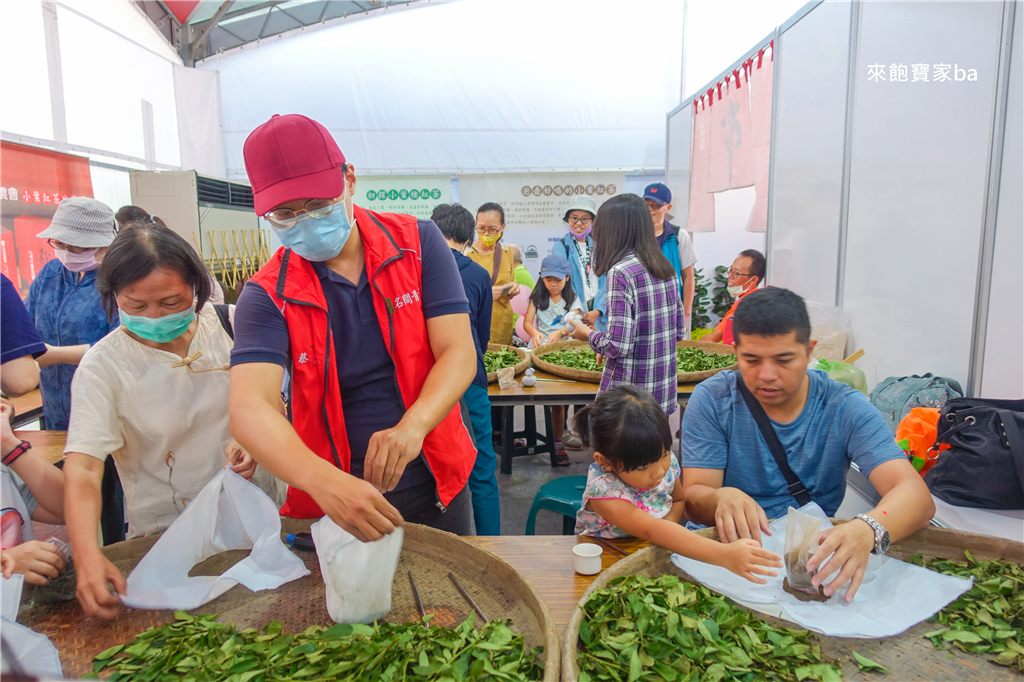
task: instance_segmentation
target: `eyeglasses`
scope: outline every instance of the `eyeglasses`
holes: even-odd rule
[[[726,272],[728,277],[732,278],[744,276],[751,276],[751,273],[743,273],[736,270],[730,267]]]
[[[72,246],[51,238],[46,240],[48,245],[52,248],[63,250],[76,254],[81,254],[92,249],[94,247],[80,247]]]
[[[477,227],[476,231],[479,235],[492,236],[498,235],[502,232],[502,228],[489,228],[491,229]]]
[[[332,200],[318,199],[313,199],[306,202],[301,210],[296,211],[286,208],[278,208],[267,213],[263,216],[272,226],[279,228],[290,228],[303,219],[302,215],[316,219],[322,219],[328,217],[333,211],[336,204],[340,201],[342,196]]]
[[[591,223],[593,219],[589,216],[581,217],[569,216],[568,219],[569,224],[587,225]]]
[[[661,204],[649,199],[644,200],[647,204],[650,210],[660,210],[666,206],[666,204]]]

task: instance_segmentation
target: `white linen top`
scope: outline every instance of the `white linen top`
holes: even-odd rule
[[[169,526],[199,492],[226,463],[225,449],[230,440],[228,404],[229,357],[233,341],[221,325],[213,306],[207,304],[199,314],[197,327],[185,359],[173,353],[145,346],[129,336],[123,326],[101,339],[84,355],[72,382],[72,407],[65,453],[78,452],[103,460],[112,454],[123,486],[128,539],[157,532]]]

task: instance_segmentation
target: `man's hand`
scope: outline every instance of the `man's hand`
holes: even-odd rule
[[[225,468],[229,468],[240,475],[247,480],[251,481],[256,470],[257,464],[248,452],[246,452],[236,440],[232,439],[226,448],[226,463]]]
[[[782,568],[781,556],[760,547],[759,543],[751,539],[742,539],[722,547],[722,557],[720,565],[735,574],[757,584],[767,584],[766,580],[756,577],[757,575],[774,576],[779,574],[770,568]]]
[[[16,573],[24,575],[25,582],[34,585],[46,586],[51,579],[57,578],[67,562],[54,544],[32,540],[3,551],[3,578],[9,578]]]
[[[311,495],[325,513],[338,525],[363,542],[374,541],[394,531],[395,527],[403,524],[403,518],[396,508],[392,506],[374,486],[367,482],[331,467],[328,477],[321,478],[322,485],[309,491]]]
[[[426,433],[400,423],[393,428],[374,433],[369,440],[364,462],[364,479],[370,483],[381,492],[390,492],[398,483],[407,465],[417,457],[421,451]]]
[[[114,618],[118,613],[121,601],[118,595],[123,595],[126,591],[126,581],[118,568],[97,550],[84,557],[78,552],[75,556],[77,583],[77,597],[85,613],[90,616],[108,620]],[[109,589],[109,584],[113,585],[118,594],[112,594]]]
[[[582,315],[582,319],[585,323],[591,327],[594,327],[595,323],[599,318],[601,314],[599,310],[594,310],[586,312]]]
[[[753,539],[759,546],[761,543],[761,532],[771,535],[767,518],[765,512],[750,496],[736,488],[721,488],[716,491],[715,524],[721,541],[729,543],[744,539]]]
[[[811,581],[817,587],[825,583],[832,574],[838,571],[838,575],[824,587],[825,594],[830,597],[843,586],[850,583],[844,595],[846,603],[852,601],[861,584],[874,543],[874,531],[866,522],[856,519],[824,531],[819,538],[820,547],[807,563],[807,571],[817,571]],[[822,563],[831,555],[830,559],[821,567]]]

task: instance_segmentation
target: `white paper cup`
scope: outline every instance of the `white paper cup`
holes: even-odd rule
[[[601,557],[603,550],[601,546],[589,543],[579,543],[574,546],[573,551],[573,555],[574,568],[576,572],[585,575],[593,575],[601,572],[602,568],[602,561]]]

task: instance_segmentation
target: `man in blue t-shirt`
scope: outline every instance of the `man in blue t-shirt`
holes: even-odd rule
[[[814,501],[831,517],[843,501],[848,464],[855,461],[882,497],[878,505],[858,520],[825,531],[819,550],[808,563],[808,569],[818,571],[813,579],[830,596],[849,582],[844,598],[851,602],[860,584],[871,552],[884,553],[891,541],[898,541],[926,526],[936,510],[926,485],[897,446],[882,416],[861,393],[830,379],[823,370],[806,370],[815,342],[810,340],[810,322],[803,299],[787,289],[770,288],[749,294],[738,306],[732,323],[740,372],[721,372],[697,386],[682,418],[681,448],[686,515],[691,522],[716,526],[724,543],[744,538],[761,539],[761,532],[769,533],[768,519],[784,516],[789,508],[799,505],[744,399],[739,381],[743,383],[767,416],[784,450],[787,464]]]
[[[13,396],[21,395],[34,389],[39,384],[39,367],[34,359],[46,353],[47,349],[33,323],[13,283],[4,275],[0,274],[0,297],[4,320],[0,332],[0,364],[2,368],[0,386],[5,394]]]
[[[471,493],[475,528],[478,535],[500,535],[499,491],[496,480],[496,457],[492,441],[491,406],[487,391],[488,387],[487,374],[483,361],[483,352],[487,347],[481,344],[481,339],[489,339],[493,298],[490,273],[462,253],[475,237],[476,218],[464,207],[457,203],[438,205],[433,210],[431,220],[436,224],[452,251],[469,305],[470,323],[476,355],[476,375],[463,397],[469,412],[477,454],[468,483]]]

